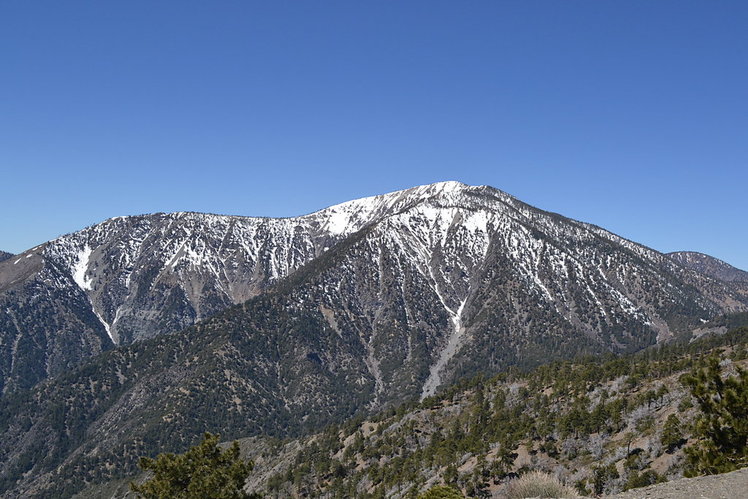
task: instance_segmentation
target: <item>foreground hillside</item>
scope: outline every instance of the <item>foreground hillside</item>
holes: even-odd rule
[[[470,496],[500,495],[507,482],[516,474],[535,469],[554,474],[586,495],[608,494],[682,477],[688,466],[683,450],[694,445],[693,422],[700,412],[688,390],[678,379],[703,363],[707,355],[719,355],[724,376],[734,373],[736,367],[748,365],[748,328],[742,327],[723,336],[706,338],[687,345],[674,345],[619,359],[556,363],[526,373],[510,372],[488,380],[477,378],[417,404],[410,404],[377,418],[348,422],[306,439],[274,444],[252,440],[243,441],[248,454],[254,457],[258,466],[248,485],[251,490],[265,490],[273,497],[408,497],[439,483],[449,483]]]

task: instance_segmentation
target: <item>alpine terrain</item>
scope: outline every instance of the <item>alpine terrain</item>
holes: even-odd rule
[[[138,455],[186,448],[204,430],[219,432],[226,439],[264,434],[280,436],[307,434],[328,424],[415,398],[425,399],[459,378],[589,354],[632,352],[677,338],[688,338],[692,330],[720,315],[748,310],[748,285],[616,236],[598,227],[534,208],[494,188],[445,182],[348,202],[297,218],[275,219],[183,213],[120,217],[53,240],[0,263],[0,466],[0,492],[10,496],[73,494],[87,484],[132,474]]]
[[[670,258],[679,263],[702,273],[727,282],[741,282],[748,283],[748,272],[736,268],[721,260],[702,253],[685,251],[668,253]]]

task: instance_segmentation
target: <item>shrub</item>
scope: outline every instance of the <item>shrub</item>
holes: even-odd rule
[[[647,470],[640,474],[636,471],[631,471],[629,475],[626,483],[624,486],[624,490],[643,487],[658,483],[664,482],[666,480],[653,470]]]
[[[149,499],[198,497],[208,499],[253,499],[260,496],[246,493],[243,489],[244,484],[253,467],[253,463],[242,460],[239,455],[239,447],[237,442],[224,451],[218,446],[219,436],[205,433],[201,444],[192,447],[183,454],[161,453],[154,459],[142,457],[139,464],[144,471],[152,472],[152,477],[143,484],[130,483],[131,490],[139,497]]]
[[[465,496],[453,487],[441,485],[439,485],[431,488],[426,491],[418,496],[418,499],[464,499]]]
[[[508,483],[507,494],[508,499],[533,498],[561,498],[580,497],[574,488],[565,485],[557,478],[550,474],[537,471],[531,471]]]

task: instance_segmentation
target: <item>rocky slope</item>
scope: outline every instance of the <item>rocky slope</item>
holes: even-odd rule
[[[7,259],[13,256],[13,255],[14,254],[3,251],[0,251],[0,261],[2,261]]]
[[[138,456],[160,450],[181,450],[202,430],[218,431],[228,438],[258,434],[301,435],[328,423],[410,399],[429,396],[448,382],[478,372],[496,372],[512,365],[528,366],[580,354],[623,353],[674,337],[720,313],[746,309],[746,299],[726,283],[681,266],[665,256],[590,225],[538,210],[495,189],[443,183],[347,203],[304,217],[282,220],[248,219],[240,232],[238,219],[189,214],[161,215],[115,220],[57,240],[3,263],[0,271],[15,277],[7,289],[4,313],[33,296],[69,311],[70,357],[111,347],[111,339],[155,337],[120,347],[27,392],[5,397],[0,406],[2,482],[0,490],[43,495],[53,483],[58,490],[76,491],[85,480],[105,480],[132,471]],[[258,293],[247,302],[216,313],[181,332],[166,334],[156,326],[177,327],[230,302]],[[11,342],[21,344],[27,329],[10,321]],[[126,333],[133,322],[155,327],[145,334]],[[31,350],[49,357],[50,341],[33,343]],[[131,249],[132,241],[143,239],[159,250]],[[21,365],[17,349],[9,348],[10,367]],[[60,291],[49,298],[40,293],[53,283]],[[74,333],[85,332],[90,342],[74,341]],[[122,303],[118,308],[96,308],[97,304]],[[39,332],[53,339],[61,333]]]
[[[348,202],[305,216],[286,219],[257,218],[189,213],[161,214],[116,218],[36,247],[0,265],[0,393],[28,388],[46,376],[55,375],[108,348],[184,328],[230,305],[243,302],[322,254],[331,246],[365,226],[430,198],[462,188],[457,183],[444,183]],[[30,303],[35,310],[33,321],[27,321]]]

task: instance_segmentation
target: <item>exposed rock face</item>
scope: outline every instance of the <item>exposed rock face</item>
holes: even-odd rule
[[[3,251],[0,251],[0,261],[2,261],[7,259],[13,256],[13,255],[14,254]]]

